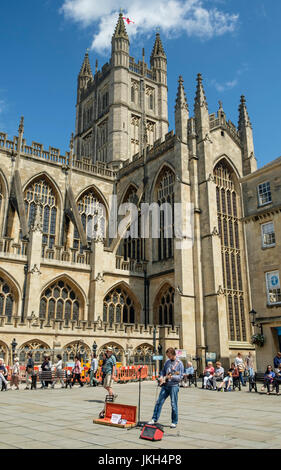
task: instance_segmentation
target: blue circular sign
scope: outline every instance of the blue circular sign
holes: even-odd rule
[[[271,278],[271,284],[274,286],[278,285],[279,281],[277,276],[275,275],[274,274]]]

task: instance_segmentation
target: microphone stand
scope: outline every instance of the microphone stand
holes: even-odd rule
[[[146,421],[140,421],[140,417],[141,399],[141,371],[143,368],[143,366],[142,366],[138,369],[139,375],[139,387],[138,404],[138,419],[137,423],[135,427],[138,428],[143,428],[143,426],[148,422]]]

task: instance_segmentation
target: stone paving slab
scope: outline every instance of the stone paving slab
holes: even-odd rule
[[[101,387],[76,387],[71,390],[60,389],[27,391],[22,384],[20,391],[1,392],[0,409],[0,449],[41,449],[87,449],[195,449],[210,448],[219,449],[246,448],[253,449],[270,448],[281,449],[281,424],[279,412],[281,397],[256,393],[250,394],[246,387],[240,392],[220,393],[193,388],[180,389],[179,400],[179,424],[176,430],[169,429],[171,410],[169,398],[163,407],[160,422],[166,426],[163,440],[159,442],[150,442],[139,439],[140,429],[126,430],[93,424],[93,418],[97,417],[103,406],[106,391]],[[142,390],[141,420],[151,420],[155,400],[159,392],[155,382],[143,382]],[[125,404],[138,405],[138,383],[113,386],[118,395],[117,402]]]

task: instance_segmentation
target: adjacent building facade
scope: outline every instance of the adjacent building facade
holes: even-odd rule
[[[247,245],[253,309],[256,313],[255,323],[257,324],[256,333],[263,334],[265,341],[264,345],[256,347],[257,367],[260,372],[264,371],[267,365],[272,363],[277,351],[281,350],[281,291],[280,287],[281,245],[281,156],[275,160],[241,180],[243,189],[244,201],[244,222]]]
[[[175,346],[186,350],[189,358],[199,358],[204,364],[206,353],[214,352],[227,366],[238,350],[244,354],[255,349],[251,343],[252,330],[248,313],[251,308],[249,271],[244,227],[242,221],[244,213],[240,179],[249,177],[256,169],[252,130],[244,97],[241,97],[237,127],[227,119],[221,103],[216,113],[209,113],[201,75],[199,73],[192,117],[180,76],[175,106],[175,131],[168,132],[167,84],[167,58],[158,32],[148,66],[144,56],[137,63],[129,54],[129,40],[121,14],[112,38],[112,54],[109,62],[93,74],[87,53],[78,77],[75,135],[71,139],[70,150],[64,155],[51,146],[47,152],[39,143],[27,144],[24,138],[24,123],[21,119],[18,136],[10,141],[5,133],[0,134],[0,351],[7,361],[11,357],[12,341],[16,339],[16,348],[23,362],[27,350],[33,349],[39,362],[43,350],[62,350],[66,358],[72,358],[78,347],[89,355],[94,341],[99,353],[107,344],[113,346],[119,360],[126,363],[150,361],[154,346]],[[178,204],[182,227],[175,227],[173,210],[169,222],[172,238],[167,238],[165,230],[167,222],[160,210],[158,237],[141,237],[139,232],[126,238],[122,236],[136,221],[130,216],[117,236],[110,235],[109,226],[114,218],[114,200],[118,210],[123,203],[133,203],[137,208],[137,220],[141,216],[143,204],[160,206]],[[186,225],[187,207],[192,209],[192,217]],[[147,217],[151,228],[153,216],[149,208]],[[127,214],[119,210],[118,221]]]

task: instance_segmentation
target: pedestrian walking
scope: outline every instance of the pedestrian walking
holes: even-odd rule
[[[97,386],[98,384],[98,380],[96,379],[96,375],[98,368],[98,361],[95,353],[93,353],[92,356],[91,364],[90,369],[90,386]]]
[[[16,387],[16,390],[19,390],[20,374],[20,368],[19,359],[17,356],[14,360],[14,362],[12,370],[10,386],[12,390],[13,385],[14,386]]]
[[[2,358],[0,358],[0,383],[1,391],[5,391],[7,390],[8,382],[7,377],[8,379],[8,372],[4,362],[4,359]]]
[[[153,414],[152,419],[148,424],[153,424],[157,423],[161,413],[162,407],[166,399],[170,396],[171,401],[172,415],[172,421],[170,427],[172,428],[176,428],[178,421],[178,399],[179,385],[184,373],[184,368],[182,362],[176,357],[176,353],[175,349],[170,347],[166,350],[166,354],[168,358],[165,363],[163,368],[160,373],[160,377],[159,382],[161,389],[158,399],[155,406]]]
[[[25,389],[29,389],[29,386],[32,382],[32,378],[34,371],[34,362],[32,358],[32,354],[30,351],[27,355],[28,358],[26,366],[26,385]]]
[[[115,373],[116,367],[116,359],[114,355],[113,356],[113,351],[112,347],[107,347],[106,352],[106,354],[107,358],[103,367],[104,382],[103,384],[104,388],[109,392],[107,393],[115,399],[116,397],[117,399],[117,394],[114,394],[112,388],[112,380]]]
[[[54,365],[55,369],[55,378],[52,384],[52,388],[54,388],[57,381],[60,381],[61,385],[61,388],[65,388],[63,377],[63,364],[62,357],[59,353],[56,357],[57,359],[57,363]]]
[[[80,387],[83,387],[83,383],[81,381],[81,371],[82,373],[81,364],[78,356],[76,356],[75,359],[75,364],[73,370],[73,378],[72,385],[73,387],[75,383],[77,380],[80,385]]]

